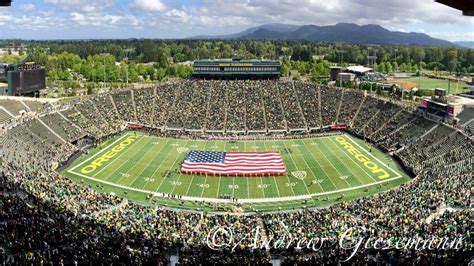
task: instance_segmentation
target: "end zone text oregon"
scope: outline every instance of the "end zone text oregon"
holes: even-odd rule
[[[363,154],[343,137],[339,136],[335,138],[337,142],[338,142],[351,154],[369,170],[373,173],[375,174],[379,174],[377,177],[380,179],[384,179],[389,177],[390,176],[388,172],[380,167],[379,166],[379,165],[371,160],[366,156]]]
[[[109,161],[117,155],[118,153],[131,144],[138,138],[136,135],[131,135],[114,147],[109,151],[105,153],[98,158],[93,161],[89,164],[82,168],[81,168],[80,172],[83,174],[88,174],[94,171],[105,163]]]

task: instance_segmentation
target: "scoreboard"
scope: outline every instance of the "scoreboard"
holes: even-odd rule
[[[6,74],[8,83],[8,94],[13,95],[23,95],[32,94],[41,90],[45,88],[46,84],[45,80],[46,74],[45,68],[37,64],[30,64],[14,65],[9,67]]]
[[[6,69],[7,65],[0,65],[0,82],[5,82],[7,81],[6,76]]]

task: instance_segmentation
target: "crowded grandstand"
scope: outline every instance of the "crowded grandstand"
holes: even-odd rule
[[[325,262],[333,265],[348,258],[353,262],[403,264],[459,264],[467,262],[472,245],[469,231],[472,227],[470,193],[473,175],[474,149],[472,135],[474,114],[468,106],[459,115],[460,123],[454,126],[429,119],[413,107],[391,99],[371,95],[361,90],[346,89],[302,81],[260,80],[206,80],[192,79],[161,83],[150,88],[117,90],[78,98],[68,102],[28,100],[21,98],[1,98],[0,103],[2,162],[2,208],[0,212],[2,241],[0,253],[1,262],[8,264],[154,264],[167,263],[178,255],[181,264],[266,264],[278,259],[284,264]],[[234,214],[230,211],[185,210],[160,204],[147,204],[126,200],[127,196],[104,192],[101,187],[75,181],[63,175],[61,171],[80,155],[125,131],[177,139],[232,139],[285,137],[294,138],[345,131],[397,159],[403,169],[413,176],[408,182],[384,192],[347,201],[343,200],[326,207],[293,208],[288,210],[267,212],[252,210]],[[366,248],[352,254],[353,249],[344,249],[337,244],[338,237],[349,228],[361,228],[352,235],[394,239],[445,237],[459,242],[456,249],[386,249]],[[260,228],[261,237],[269,239],[281,235],[293,238],[322,238],[325,242],[316,250],[302,250],[277,246],[256,249],[249,236],[254,228]],[[232,228],[232,234],[220,233],[211,247],[206,240],[217,225]],[[231,248],[223,248],[227,243],[232,243]]]

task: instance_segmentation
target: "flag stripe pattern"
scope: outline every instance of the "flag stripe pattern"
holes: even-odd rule
[[[282,175],[286,173],[286,168],[279,152],[274,151],[256,152],[224,152],[206,151],[192,150],[187,155],[181,167],[181,172],[191,174],[201,174],[224,175],[236,176],[241,175],[260,175]]]

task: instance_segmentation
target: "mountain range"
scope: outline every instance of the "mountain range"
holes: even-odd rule
[[[453,42],[453,43],[466,48],[473,48],[474,50],[474,41],[457,41]]]
[[[238,33],[226,35],[204,35],[191,37],[191,39],[238,39],[261,40],[307,41],[324,42],[334,42],[364,44],[379,44],[402,45],[414,45],[444,47],[455,46],[459,45],[445,40],[434,38],[424,33],[392,31],[386,29],[381,26],[372,24],[364,25],[359,25],[351,23],[340,23],[328,26],[306,25],[295,25],[276,23],[271,23],[250,28]]]

